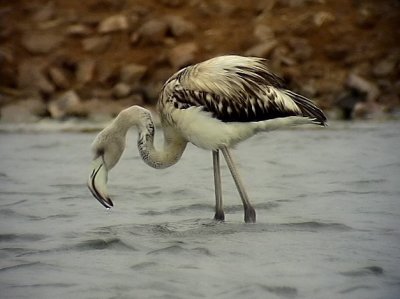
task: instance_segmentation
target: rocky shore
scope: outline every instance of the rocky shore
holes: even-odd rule
[[[44,118],[62,120],[73,117],[102,121],[109,119],[125,107],[136,104],[152,107],[156,102],[159,90],[167,78],[181,67],[221,54],[238,54],[268,58],[272,70],[284,78],[289,87],[315,100],[331,117],[336,119],[379,118],[400,114],[400,2],[396,0],[373,1],[347,0],[272,0],[256,1],[148,0],[28,1],[0,1],[0,121],[4,123],[32,123]]]

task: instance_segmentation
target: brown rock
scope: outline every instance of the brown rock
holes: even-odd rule
[[[374,8],[366,6],[362,6],[357,12],[357,18],[356,22],[359,27],[368,29],[372,28],[376,25],[379,20],[379,15],[375,12]]]
[[[313,16],[313,20],[314,24],[318,27],[320,27],[326,24],[329,24],[335,22],[336,18],[335,17],[332,13],[324,11],[319,11]]]
[[[142,105],[143,101],[141,97],[137,95],[133,95],[127,98],[117,101],[103,101],[96,98],[86,101],[82,103],[82,109],[91,121],[106,121],[110,120],[118,114],[121,110],[133,105]]]
[[[288,40],[288,44],[292,50],[292,56],[295,60],[299,62],[303,62],[307,60],[312,56],[313,50],[307,39],[303,38],[291,38]]]
[[[51,117],[57,119],[61,119],[67,116],[71,115],[84,114],[82,111],[82,107],[80,99],[74,90],[69,90],[57,96],[49,103],[48,107]]]
[[[192,42],[188,42],[188,43],[181,44],[171,49],[168,56],[168,59],[171,65],[172,66],[176,69],[182,68],[183,67],[194,63],[195,61],[195,56],[199,49],[196,43]]]
[[[336,44],[330,44],[324,47],[324,51],[327,57],[333,60],[344,60],[347,56],[350,50],[348,45],[339,43],[334,43]]]
[[[170,15],[165,18],[166,21],[168,25],[170,31],[173,36],[178,37],[185,36],[191,36],[195,34],[196,28],[195,24],[179,16],[174,15]]]
[[[306,0],[281,0],[280,3],[281,5],[285,5],[291,7],[301,7],[305,5]]]
[[[143,65],[137,64],[127,64],[129,65],[122,66],[120,70],[120,78],[121,82],[125,83],[130,84],[136,83],[138,81],[143,77],[147,70],[147,67]]]
[[[140,38],[140,34],[136,31],[137,32],[133,32],[130,36],[129,40],[132,45],[136,45],[139,42]]]
[[[9,64],[13,63],[15,59],[14,54],[13,54],[11,49],[7,48],[2,49],[1,47],[0,49],[0,65],[4,65],[5,63],[9,63]]]
[[[257,25],[256,25],[253,31],[253,34],[256,39],[260,42],[262,42],[269,41],[274,39],[274,34],[273,30],[268,26],[263,24],[259,24]]]
[[[78,83],[82,85],[92,81],[94,74],[96,66],[96,64],[94,60],[90,59],[86,59],[84,60],[79,62],[77,67],[76,74],[76,79]]]
[[[107,33],[119,31],[124,31],[128,30],[129,26],[128,20],[126,16],[122,15],[112,15],[114,16],[110,16],[99,23],[98,30],[99,33]]]
[[[67,89],[70,85],[69,81],[65,73],[60,68],[56,67],[50,67],[48,73],[49,71],[49,76],[51,80],[55,83],[56,86],[62,89]]]
[[[105,88],[97,87],[99,88],[91,88],[91,97],[93,98],[106,99],[108,100],[112,98],[112,91],[109,87]]]
[[[47,78],[44,74],[44,69],[45,65],[35,60],[30,60],[21,63],[18,68],[18,87],[22,89],[26,89],[34,91],[38,91],[43,92],[48,94],[54,92],[55,88],[54,86]]]
[[[32,17],[32,19],[36,22],[43,22],[51,20],[55,15],[55,3],[51,1],[50,0],[47,4],[43,5],[40,6],[35,12]]]
[[[26,100],[15,103],[1,108],[0,113],[1,121],[11,123],[30,123],[35,122],[39,120],[40,116],[43,116],[46,112],[46,106],[41,99],[31,98]]]
[[[357,102],[354,107],[352,113],[352,118],[355,119],[382,119],[384,116],[384,107],[381,105],[377,103],[367,102]]]
[[[103,52],[107,49],[110,44],[111,40],[111,36],[103,36],[101,37],[92,37],[84,39],[82,42],[83,47],[85,51],[95,53],[99,53]]]
[[[292,66],[296,64],[296,61],[289,56],[289,50],[286,46],[280,45],[274,49],[272,54],[271,56],[271,60],[272,68],[276,70],[277,70],[281,69],[283,65],[288,66]]]
[[[363,61],[357,64],[352,67],[352,72],[362,77],[370,77],[372,73],[372,68],[371,63],[367,60],[368,61]]]
[[[163,43],[163,41],[166,35],[168,29],[168,25],[166,21],[164,20],[157,20],[153,19],[146,22],[137,30],[138,38],[145,44],[158,44]]]
[[[381,60],[374,66],[372,70],[374,75],[378,77],[384,77],[392,74],[394,71],[396,67],[396,60],[393,58],[388,58]]]
[[[369,108],[366,102],[358,102],[356,103],[355,104],[353,108],[352,114],[352,118],[354,119],[365,119],[367,116],[369,112]]]
[[[88,118],[92,121],[100,122],[107,121],[111,120],[114,117],[115,113],[113,112],[119,108],[119,103],[106,101],[102,101],[96,98],[95,98],[88,101],[83,102],[83,109]],[[118,104],[118,108],[113,107]]]
[[[46,54],[60,46],[63,43],[64,39],[63,35],[56,34],[48,32],[29,32],[22,36],[21,41],[24,48],[33,54]]]
[[[90,35],[92,32],[92,31],[88,26],[81,24],[75,24],[67,27],[66,33],[71,36],[76,36],[81,37]]]
[[[12,49],[0,49],[0,85],[5,86],[10,86],[8,87],[15,86],[16,84],[16,77],[14,63],[15,59],[14,55],[11,50]]]
[[[114,65],[110,63],[101,63],[103,64],[98,64],[96,67],[97,79],[99,82],[108,84],[113,85],[117,83],[119,78],[119,69]]]
[[[371,102],[375,101],[378,97],[380,93],[379,88],[373,83],[369,81],[354,73],[351,73],[348,78],[346,83],[349,87],[354,89],[358,91],[359,92],[364,93],[367,95],[366,99]]]
[[[115,84],[112,90],[113,94],[116,98],[124,98],[128,96],[130,94],[132,89],[131,88],[128,84],[122,82]]]
[[[278,44],[279,43],[275,40],[271,40],[259,44],[247,50],[245,53],[246,56],[252,56],[268,58],[272,52]]]
[[[177,8],[178,7],[183,6],[183,4],[187,1],[183,0],[160,0],[160,2],[166,6],[171,7]]]

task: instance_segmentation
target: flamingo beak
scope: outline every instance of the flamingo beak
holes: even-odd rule
[[[113,207],[113,203],[108,195],[107,188],[108,172],[106,168],[104,163],[103,156],[100,156],[93,161],[93,168],[91,173],[88,179],[88,184],[87,182],[88,187],[92,194],[102,205],[108,209]]]

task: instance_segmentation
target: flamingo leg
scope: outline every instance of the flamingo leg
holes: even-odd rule
[[[240,177],[230,152],[227,147],[222,147],[221,150],[227,163],[229,169],[233,178],[239,193],[243,204],[244,210],[244,219],[246,223],[255,223],[256,221],[256,214],[254,209],[250,203],[248,197],[248,196],[244,188],[244,186]]]
[[[215,209],[215,214],[214,219],[217,220],[222,221],[226,218],[225,217],[223,209],[222,195],[221,178],[220,168],[219,155],[219,150],[214,150],[212,151],[213,161],[214,177],[215,193],[215,198],[216,202]]]

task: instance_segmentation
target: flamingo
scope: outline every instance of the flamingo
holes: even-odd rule
[[[225,219],[222,198],[219,152],[222,152],[241,198],[244,210],[244,222],[249,223],[256,223],[256,213],[250,202],[230,151],[235,145],[260,132],[272,130],[291,125],[312,124],[325,126],[327,119],[323,112],[307,98],[285,88],[282,79],[270,72],[264,59],[255,57],[246,57],[234,55],[226,55],[213,58],[200,63],[183,68],[170,77],[163,86],[158,101],[158,109],[163,129],[164,140],[163,149],[155,149],[154,142],[155,127],[150,111],[140,106],[132,106],[121,111],[116,118],[95,137],[92,146],[93,155],[92,168],[88,180],[88,187],[95,198],[106,208],[113,208],[113,203],[108,194],[107,187],[108,172],[117,164],[125,148],[127,131],[132,127],[136,127],[138,131],[137,146],[142,159],[148,165],[157,169],[169,167],[178,162],[189,141],[197,147],[212,151],[215,192],[215,212],[214,219],[221,221]]]

